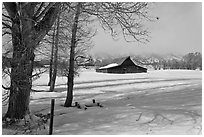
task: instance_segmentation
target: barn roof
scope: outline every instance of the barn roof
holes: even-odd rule
[[[129,58],[136,66],[142,66],[140,67],[144,66],[140,63],[136,61],[129,56],[128,57],[118,58],[113,60],[113,63],[110,64],[99,68],[100,69],[105,69],[114,67],[119,66],[127,59]]]
[[[119,64],[115,63],[113,63],[99,68],[100,69],[113,68],[111,67],[119,66]]]
[[[127,57],[119,58],[114,60],[113,62],[118,64],[121,65],[126,59],[130,59],[135,65],[142,66],[142,64],[133,59],[133,58],[129,56]]]

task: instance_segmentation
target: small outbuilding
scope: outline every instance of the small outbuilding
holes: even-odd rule
[[[129,57],[121,59],[122,60],[118,60],[113,63],[103,67],[101,67],[97,69],[96,68],[96,72],[109,73],[117,73],[121,74],[128,73],[146,73],[147,71],[148,70],[140,65],[129,56]]]

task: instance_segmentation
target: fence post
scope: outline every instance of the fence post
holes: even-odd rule
[[[51,115],[50,120],[49,131],[49,135],[52,135],[53,131],[53,123],[54,115],[54,111],[55,99],[52,99],[51,102]]]

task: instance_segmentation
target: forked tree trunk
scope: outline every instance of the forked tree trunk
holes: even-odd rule
[[[76,13],[75,14],[74,23],[72,27],[72,33],[71,44],[70,55],[69,70],[67,84],[67,95],[66,100],[64,106],[65,107],[71,107],[72,105],[73,98],[73,94],[74,78],[74,67],[75,63],[74,65],[75,52],[77,31],[78,24],[80,12],[81,5],[80,1],[77,5]]]
[[[34,59],[35,58],[34,51],[36,47],[50,29],[54,22],[57,14],[59,10],[60,3],[57,3],[46,12],[44,16],[40,22],[34,22],[33,19],[36,3],[25,3],[5,2],[4,5],[9,15],[12,20],[11,33],[12,31],[12,37],[13,55],[11,63],[11,77],[10,75],[11,83],[10,88],[9,103],[7,112],[5,116],[12,119],[23,119],[26,115],[30,113],[29,108],[30,97],[30,93],[32,86],[32,75]]]

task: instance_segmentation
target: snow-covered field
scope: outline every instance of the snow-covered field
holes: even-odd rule
[[[163,134],[167,135],[178,134],[194,134],[192,135],[202,134],[202,71],[178,70],[172,70],[150,71],[148,73],[118,74],[97,73],[93,70],[85,70],[79,74],[81,75],[75,78],[74,96],[73,104],[76,101],[80,103],[82,107],[86,104],[91,103],[93,98],[104,107],[89,107],[85,110],[74,107],[70,108],[65,108],[62,106],[65,100],[66,94],[66,78],[58,77],[56,83],[55,92],[45,92],[50,89],[47,85],[48,79],[48,74],[44,74],[33,83],[33,89],[38,90],[43,90],[40,92],[35,92],[31,93],[31,102],[30,104],[32,113],[48,113],[50,110],[50,102],[51,98],[56,98],[54,124],[54,134],[79,134],[83,135],[90,134],[100,135],[109,134],[109,135],[116,134]],[[6,107],[3,107],[3,112],[6,112]]]

